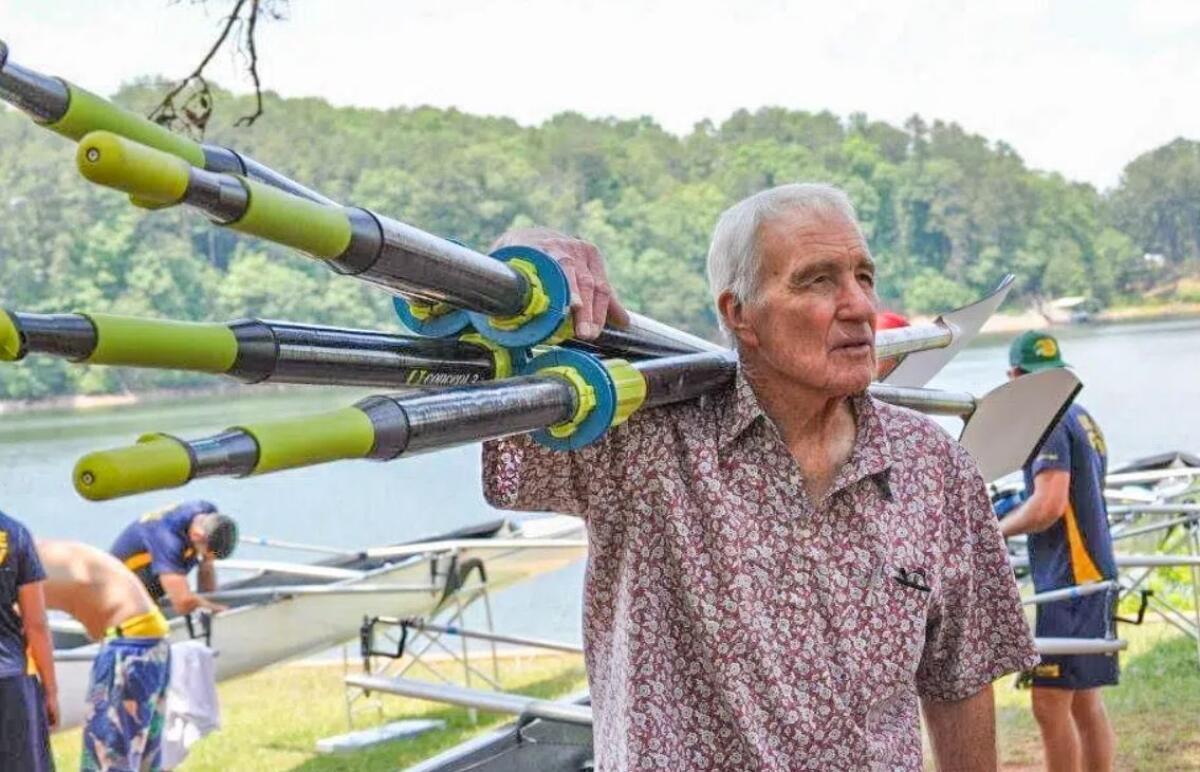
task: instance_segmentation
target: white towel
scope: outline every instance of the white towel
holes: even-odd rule
[[[166,703],[166,712],[162,751],[163,769],[172,770],[184,761],[190,748],[197,740],[220,727],[214,652],[200,641],[192,640],[171,645],[171,671]]]

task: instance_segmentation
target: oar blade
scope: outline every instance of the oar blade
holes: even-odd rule
[[[1059,368],[1024,376],[1008,382],[980,398],[976,408],[964,427],[960,441],[976,460],[985,480],[991,481],[1020,469],[1037,450],[1069,406],[1082,385],[1077,376],[1069,370]]]
[[[977,336],[984,323],[992,316],[1010,292],[1015,279],[1014,275],[1007,275],[990,295],[972,304],[940,316],[936,323],[946,325],[953,333],[953,338],[949,346],[908,354],[882,382],[889,385],[907,387],[920,387],[925,385],[939,372],[973,339]]]

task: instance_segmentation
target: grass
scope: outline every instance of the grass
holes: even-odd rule
[[[219,686],[224,728],[196,744],[183,770],[300,770],[312,772],[402,769],[485,730],[508,721],[509,717],[480,714],[478,724],[472,724],[465,710],[395,697],[383,697],[383,713],[360,712],[355,729],[403,718],[439,718],[447,721],[447,729],[350,755],[326,756],[315,753],[316,740],[347,731],[341,666],[292,666],[275,668]],[[1140,627],[1123,625],[1119,632],[1131,645],[1122,658],[1122,685],[1105,690],[1105,700],[1118,735],[1118,770],[1200,770],[1200,666],[1195,643],[1164,623],[1148,623]],[[1029,691],[1013,689],[1011,677],[996,683],[998,730],[1002,769],[1011,772],[1042,769],[1040,739],[1029,706]],[[502,682],[507,689],[547,698],[570,694],[585,687],[582,658],[570,656],[509,658],[501,663]],[[79,730],[54,737],[55,759],[61,769],[78,768]],[[438,665],[451,675],[451,664]]]
[[[414,739],[386,744],[351,755],[326,755],[315,752],[316,740],[348,731],[341,665],[284,665],[219,685],[223,728],[197,743],[180,769],[196,772],[204,770],[299,770],[311,772],[395,770],[404,768],[459,743],[476,734],[511,720],[509,716],[481,713],[473,725],[466,710],[392,696],[382,696],[382,713],[367,711],[357,714],[354,729],[361,729],[404,718],[429,718],[446,720],[446,728]],[[587,686],[581,657],[564,655],[511,658],[501,661],[500,680],[506,689],[549,699],[577,692]],[[78,769],[81,731],[77,729],[54,736],[53,749],[58,769]],[[450,676],[460,675],[449,662],[434,665]]]
[[[1131,644],[1122,657],[1121,684],[1103,691],[1106,706],[1118,737],[1116,768],[1122,770],[1200,770],[1200,665],[1195,642],[1164,623],[1147,621],[1142,627],[1120,625],[1119,634]],[[996,683],[998,729],[1002,768],[1011,772],[1042,769],[1039,733],[1031,713],[1029,691],[1012,689],[1012,678]]]

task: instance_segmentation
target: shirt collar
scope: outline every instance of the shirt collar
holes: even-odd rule
[[[720,421],[719,449],[723,449],[735,440],[756,420],[766,416],[753,390],[744,374],[744,369],[739,366]]]
[[[865,392],[851,397],[851,404],[856,414],[856,439],[850,456],[839,472],[829,493],[852,485],[862,479],[888,470],[895,462],[887,428],[877,401]],[[724,449],[741,435],[758,419],[768,419],[749,382],[745,377],[743,368],[739,367],[720,421],[719,449]]]

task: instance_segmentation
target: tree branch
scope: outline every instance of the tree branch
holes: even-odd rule
[[[273,21],[285,18],[281,8],[287,4],[287,0],[234,0],[233,7],[224,19],[218,36],[205,55],[193,71],[173,86],[149,114],[150,119],[162,125],[199,137],[203,136],[213,111],[213,94],[204,72],[216,54],[231,38],[236,42],[237,50],[245,55],[246,69],[254,85],[256,107],[253,113],[239,117],[234,125],[251,126],[264,113],[261,83],[258,67],[257,33],[260,12],[265,12]],[[192,0],[204,5],[208,0]]]

